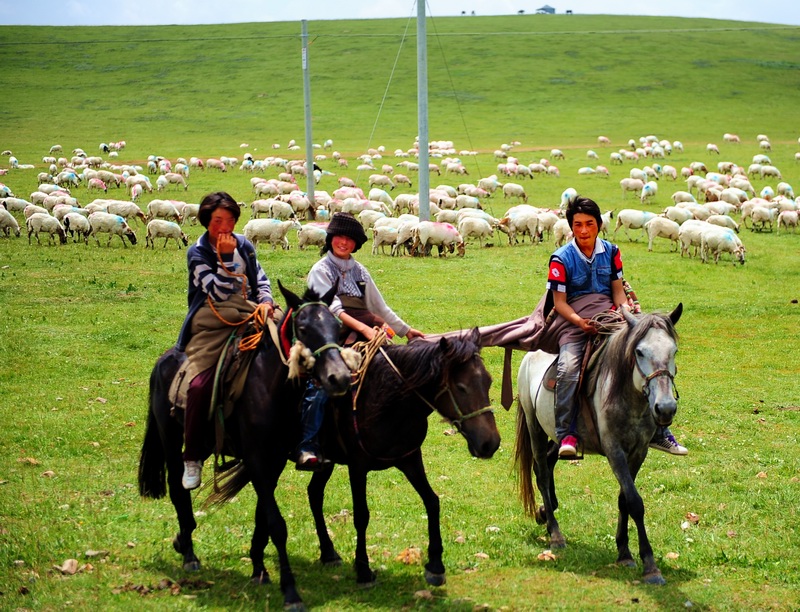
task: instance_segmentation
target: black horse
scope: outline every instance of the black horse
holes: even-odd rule
[[[258,497],[250,553],[253,566],[252,581],[263,584],[270,580],[264,564],[264,551],[270,537],[277,548],[281,576],[280,585],[286,607],[302,608],[302,600],[297,592],[286,549],[287,529],[274,495],[278,480],[292,451],[299,440],[299,417],[297,409],[305,385],[287,380],[288,368],[283,363],[277,348],[265,333],[252,362],[242,394],[225,424],[226,454],[240,459],[238,474],[244,485],[251,481]],[[181,486],[183,463],[182,457],[183,429],[182,416],[173,416],[168,394],[170,384],[185,356],[173,347],[160,357],[151,374],[148,418],[139,467],[139,487],[142,497],[163,498],[168,483],[170,498],[177,512],[179,531],[173,541],[174,550],[183,555],[184,570],[197,570],[201,565],[193,550],[192,533],[196,527],[190,493]],[[352,374],[342,359],[338,344],[340,324],[328,308],[334,295],[333,290],[321,298],[309,289],[301,299],[278,283],[287,303],[285,319],[291,317],[291,337],[309,349],[315,358],[311,373],[331,396],[341,396],[349,387]]]
[[[442,559],[443,547],[440,529],[440,503],[425,474],[421,446],[427,435],[428,417],[434,410],[454,425],[465,438],[472,456],[490,459],[499,447],[500,439],[488,395],[491,379],[479,354],[480,347],[477,329],[462,335],[433,341],[415,341],[406,345],[391,345],[376,354],[364,376],[355,407],[347,396],[335,399],[329,407],[324,431],[324,455],[333,462],[312,476],[307,491],[318,537],[322,564],[339,564],[341,560],[328,534],[323,513],[324,490],[333,472],[333,463],[347,464],[353,503],[353,515],[357,536],[355,566],[357,582],[362,585],[372,584],[377,576],[369,567],[366,536],[370,515],[367,503],[367,472],[396,467],[403,473],[421,498],[427,512],[429,544],[425,575],[427,582],[437,587],[445,583],[445,569]]]

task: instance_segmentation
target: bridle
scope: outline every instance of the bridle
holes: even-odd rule
[[[649,399],[650,393],[650,382],[654,379],[660,377],[666,377],[669,379],[673,392],[675,400],[679,400],[679,393],[675,381],[675,375],[666,368],[656,370],[649,374],[645,374],[638,362],[638,360],[634,360],[637,370],[644,379],[644,383],[642,387],[642,393],[645,398]]]
[[[495,412],[491,405],[466,414],[463,413],[448,383],[444,383],[442,387],[434,397],[434,403],[445,393],[449,396],[453,408],[458,418],[454,419],[447,417],[432,403],[425,398],[416,390],[414,392],[431,410],[437,412],[444,418],[453,424],[460,433],[463,422],[467,420],[489,412]],[[380,350],[387,362],[404,384],[406,381],[402,374],[383,349],[382,347]],[[477,352],[473,357],[478,357]]]

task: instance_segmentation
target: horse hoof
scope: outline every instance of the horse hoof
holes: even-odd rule
[[[183,563],[183,567],[184,571],[191,572],[195,572],[200,570],[201,566],[200,561],[196,559],[194,560]]]
[[[376,584],[377,578],[377,574],[374,570],[369,570],[365,580],[360,577],[357,578],[357,584],[359,588],[363,589],[367,589],[371,588]]]
[[[301,600],[300,602],[286,603],[284,605],[283,610],[289,612],[306,612],[307,608]]]
[[[617,564],[621,566],[631,568],[635,568],[636,566],[636,562],[632,559],[622,559],[617,561]]]
[[[643,580],[645,583],[660,586],[665,585],[666,581],[663,577],[660,571],[656,571],[658,572],[643,576]]]
[[[433,586],[438,587],[443,586],[446,582],[446,576],[444,573],[438,574],[433,573],[425,569],[425,579],[427,583]]]
[[[330,566],[328,567],[341,566],[342,564],[342,558],[337,554],[339,553],[334,553],[332,556],[320,557],[320,561],[323,566]]]
[[[251,582],[255,585],[266,585],[271,583],[271,580],[267,571],[265,570],[253,574],[251,578]],[[301,606],[303,602],[299,602]]]

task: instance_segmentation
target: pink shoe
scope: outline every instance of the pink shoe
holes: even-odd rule
[[[569,457],[573,457],[577,456],[577,449],[578,441],[576,437],[572,435],[567,435],[562,439],[559,450],[558,454],[559,458]]]

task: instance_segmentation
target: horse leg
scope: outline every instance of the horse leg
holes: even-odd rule
[[[336,551],[328,532],[323,510],[325,488],[333,472],[333,463],[313,474],[307,488],[307,493],[310,507],[314,521],[320,547],[320,562],[324,565],[340,565],[343,561]]]
[[[442,586],[446,583],[445,569],[442,558],[443,548],[440,526],[440,502],[438,497],[431,487],[425,472],[421,451],[417,450],[414,454],[398,463],[397,466],[406,477],[422,500],[428,517],[428,535],[429,539],[428,552],[428,562],[425,566],[425,579],[431,586]]]
[[[358,469],[349,464],[349,476],[351,492],[353,503],[353,516],[357,537],[355,556],[355,567],[357,583],[362,586],[372,586],[376,579],[376,574],[369,566],[366,542],[366,531],[369,523],[370,515],[366,497],[367,472],[364,468]]]
[[[197,527],[193,511],[191,492],[183,488],[182,479],[184,466],[181,450],[183,438],[183,429],[182,422],[167,416],[163,425],[163,439],[167,469],[167,482],[170,499],[176,511],[179,525],[179,531],[173,540],[173,549],[183,556],[183,570],[188,571],[196,571],[200,569],[201,564],[193,549],[192,533]]]
[[[534,458],[533,463],[533,468],[536,478],[537,487],[542,498],[542,506],[536,510],[536,520],[538,524],[545,523],[550,537],[550,548],[562,548],[566,547],[566,542],[554,513],[558,506],[555,487],[554,475],[554,467],[558,460],[557,447],[551,444],[547,435],[535,417],[529,420],[529,430]],[[553,452],[548,452],[549,448]]]
[[[619,513],[616,537],[618,553],[617,563],[630,567],[636,566],[629,548],[628,517],[632,518],[636,526],[639,543],[639,554],[643,564],[643,578],[646,583],[660,585],[667,584],[656,564],[644,523],[644,506],[643,501],[635,485],[635,478],[643,460],[636,461],[629,466],[622,456],[624,469],[618,469],[619,456],[609,456],[609,461],[620,484],[620,492],[618,498],[618,507]]]
[[[280,576],[280,588],[284,598],[284,610],[291,609],[301,610],[305,608],[296,587],[296,582],[290,564],[287,551],[288,532],[286,524],[274,495],[280,475],[285,465],[285,456],[272,457],[259,457],[258,461],[251,461],[247,464],[253,486],[256,492],[258,501],[256,506],[254,535],[251,540],[250,556],[253,566],[252,581],[261,584],[269,581],[269,576],[264,564],[264,550],[270,537],[275,545],[278,557]]]

